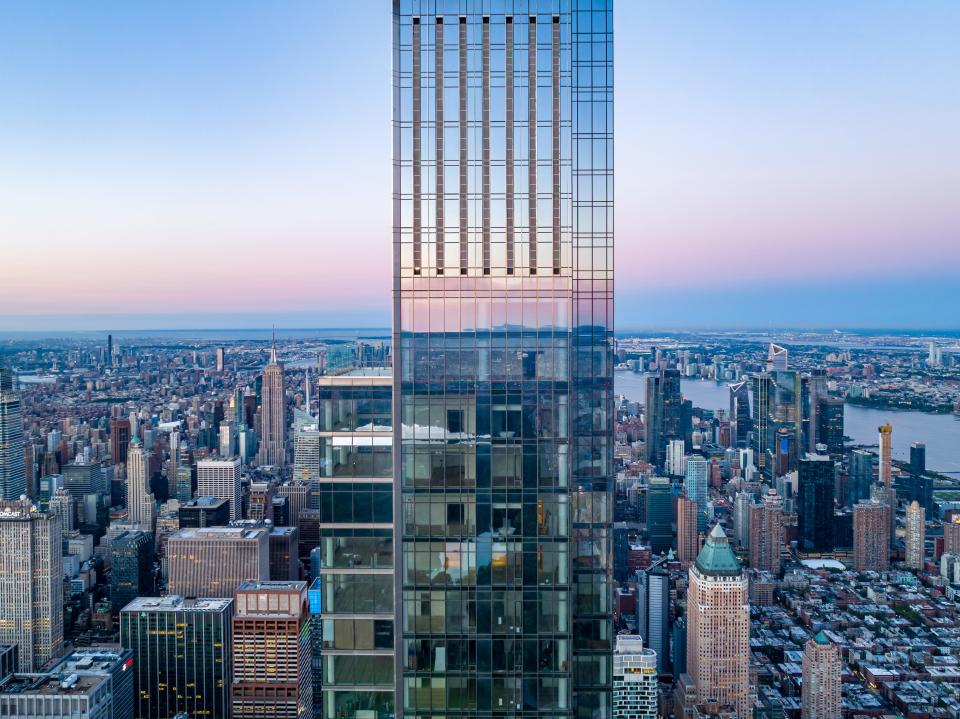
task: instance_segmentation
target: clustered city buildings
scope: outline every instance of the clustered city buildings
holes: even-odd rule
[[[654,342],[612,337],[612,12],[609,2],[462,2],[448,13],[431,3],[401,0],[394,3],[395,321],[391,338],[239,340],[214,344],[179,337],[63,340],[6,347],[0,374],[0,715],[104,719],[220,717],[431,717],[726,718],[952,717],[960,713],[960,502],[952,501],[950,481],[927,472],[923,443],[915,443],[907,467],[892,460],[893,425],[879,427],[877,449],[852,446],[843,433],[845,400],[950,411],[957,401],[954,354],[934,342],[923,359],[908,354],[886,363],[842,349],[824,358],[772,343],[759,358],[755,341],[708,337],[715,351],[670,350]],[[699,408],[682,394],[681,378],[697,376],[729,382],[729,408]],[[644,400],[614,396],[614,367],[645,376]]]

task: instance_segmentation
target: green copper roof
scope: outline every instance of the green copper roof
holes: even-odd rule
[[[710,533],[696,560],[696,567],[702,574],[718,576],[740,576],[741,568],[722,528],[717,524]]]
[[[830,644],[830,641],[822,630],[815,635],[814,640],[817,644],[826,645]]]

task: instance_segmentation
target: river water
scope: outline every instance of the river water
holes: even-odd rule
[[[845,432],[856,444],[876,444],[878,440],[878,427],[888,421],[893,427],[893,454],[895,459],[908,460],[910,444],[917,441],[926,443],[927,469],[946,472],[960,472],[960,422],[951,415],[933,414],[914,411],[893,411],[848,405],[844,406]],[[721,409],[729,410],[729,394],[726,383],[717,383],[711,380],[683,379],[681,385],[683,395],[698,407],[714,410]],[[631,400],[643,402],[645,393],[644,375],[627,371],[617,371],[615,375],[615,391]]]

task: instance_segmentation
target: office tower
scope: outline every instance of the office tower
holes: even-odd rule
[[[829,454],[834,455],[842,455],[844,448],[844,411],[845,403],[843,398],[838,397],[820,396],[817,400],[817,422],[815,435],[816,443],[825,445]]]
[[[264,719],[295,719],[312,716],[312,698],[311,642],[309,628],[309,611],[306,582],[296,581],[256,581],[241,583],[236,590],[235,611],[232,622],[233,652],[232,708],[234,717],[256,717]],[[331,667],[330,675],[334,675],[339,667]],[[356,662],[364,661],[357,656]]]
[[[943,522],[944,553],[960,555],[960,514],[955,514],[951,520]]]
[[[358,710],[385,717],[394,713],[395,640],[394,617],[394,525],[392,445],[392,375],[387,371],[369,367],[318,378],[319,426],[322,459],[314,497],[318,510],[317,541],[307,543],[318,562],[312,577],[319,578],[322,599],[323,645],[320,656],[323,664],[323,706],[328,717],[351,715]],[[475,506],[466,501],[465,492],[450,492],[441,504],[428,505],[406,515],[408,523],[423,518],[425,537],[476,526]],[[426,612],[426,617],[418,617],[414,629],[442,632],[444,609]],[[452,546],[449,565],[441,571],[458,576]],[[443,476],[444,468],[436,467],[432,472],[437,481]],[[420,595],[428,604],[434,595],[424,591]],[[458,432],[470,431],[473,427],[459,426]],[[301,536],[306,530],[304,522],[300,522]]]
[[[17,500],[26,492],[23,427],[20,399],[16,380],[11,369],[0,366],[0,500]]]
[[[649,647],[656,652],[656,662],[657,670],[661,673],[667,673],[670,669],[669,645],[670,605],[670,577],[666,571],[659,569],[654,569],[645,573],[645,599],[646,603],[645,632],[644,638]]]
[[[686,460],[686,468],[684,486],[687,496],[697,504],[700,518],[699,523],[699,529],[704,532],[705,528],[709,499],[707,485],[708,485],[709,465],[706,459],[700,456],[688,456]]]
[[[613,658],[613,718],[621,717],[625,719],[658,719],[658,690],[657,657],[654,650],[643,647],[643,637],[635,635],[617,635]]]
[[[802,692],[801,715],[802,719],[841,719],[841,680],[842,666],[838,649],[821,630],[814,638],[807,641],[804,648],[802,667]]]
[[[699,537],[698,522],[699,514],[696,502],[681,494],[677,499],[677,558],[685,568],[694,561],[699,551]]]
[[[238,456],[230,459],[207,459],[197,462],[197,496],[216,497],[226,499],[230,502],[230,520],[240,519],[241,505],[241,462]]]
[[[27,501],[0,502],[0,644],[19,644],[19,671],[33,672],[61,652],[63,643],[63,580],[61,524],[53,514],[34,511],[34,507]]]
[[[277,498],[285,498],[288,503],[287,507],[288,523],[292,526],[296,525],[301,510],[312,506],[314,483],[297,480],[292,480],[279,485],[276,489]],[[279,518],[275,516],[275,523],[280,524]]]
[[[115,613],[139,596],[152,594],[154,590],[153,574],[154,544],[153,536],[143,531],[125,531],[111,539],[111,568],[110,597]]]
[[[809,374],[803,376],[803,386],[805,390],[804,405],[806,412],[805,419],[807,423],[806,427],[807,441],[801,449],[802,452],[817,452],[816,444],[821,443],[826,444],[821,438],[822,408],[821,400],[828,398],[826,371],[822,368],[813,368]]]
[[[942,349],[933,341],[928,342],[928,356],[927,360],[929,365],[933,367],[938,367],[942,365]]]
[[[878,481],[886,487],[892,487],[892,434],[893,428],[888,422],[878,428],[879,434],[879,470]]]
[[[888,536],[890,543],[890,548],[894,548],[896,543],[896,517],[898,506],[898,499],[895,487],[883,485],[879,482],[871,486],[870,498],[886,505],[889,509],[888,513],[889,527]]]
[[[924,564],[925,524],[925,510],[917,501],[913,501],[906,510],[905,533],[906,555],[905,559],[907,567],[914,569],[922,569]]]
[[[101,697],[102,703],[111,712],[104,715],[110,719],[134,719],[133,671],[129,671],[133,664],[133,654],[129,649],[96,647],[98,648],[77,648],[67,654],[50,670],[50,674],[65,678],[75,675],[79,677],[102,677],[108,679],[108,697]],[[84,714],[80,713],[76,716],[94,719],[96,713]],[[63,716],[74,716],[64,713]]]
[[[736,711],[740,719],[753,719],[749,671],[749,653],[750,611],[748,601],[747,580],[719,524],[713,528],[689,573],[687,624],[687,669],[693,680],[698,701],[714,700],[720,707]]]
[[[438,14],[401,0],[394,3],[395,292],[394,321],[397,509],[414,520],[397,523],[397,550],[417,559],[397,580],[398,616],[406,618],[397,645],[421,648],[398,675],[398,693],[407,705],[397,711],[459,717],[500,711],[523,717],[610,713],[610,676],[604,668],[612,655],[610,554],[613,469],[612,385],[612,2],[593,2],[589,15],[542,0],[491,9],[477,0],[461,3],[462,14]],[[474,643],[481,648],[475,665],[448,672],[437,665],[435,649]],[[460,606],[476,595],[484,609],[476,624],[434,613],[433,606]],[[526,662],[507,646],[537,631],[543,638],[539,660]],[[518,626],[519,604],[540,621],[508,639],[499,627]],[[433,92],[434,77],[443,77],[445,92]],[[430,507],[449,520],[431,521]],[[432,614],[439,626],[420,629]]]
[[[784,371],[788,371],[788,349],[772,343],[768,347],[767,372]]]
[[[129,419],[123,418],[114,418],[109,421],[111,460],[113,465],[118,465],[126,462],[128,451],[128,447],[131,437],[131,428]]]
[[[873,482],[875,455],[865,450],[857,449],[851,451],[849,457],[849,475],[848,488],[849,494],[847,500],[848,506],[853,506],[860,501],[870,497],[870,488]]]
[[[149,489],[149,469],[151,453],[144,450],[143,443],[135,435],[129,444],[127,459],[127,498],[128,518],[131,523],[141,527],[148,532],[153,532],[156,518],[156,501]]]
[[[69,532],[73,531],[77,528],[76,513],[76,507],[74,499],[63,489],[57,489],[54,494],[50,499],[48,505],[48,509],[50,513],[56,515],[61,526],[61,535],[64,536]]]
[[[835,478],[835,470],[834,463],[828,456],[808,454],[806,459],[799,461],[798,484],[798,549],[802,552],[832,552],[834,548],[833,537]]]
[[[668,444],[666,455],[666,473],[671,476],[676,476],[681,477],[685,475],[686,467],[685,444],[684,439],[671,439]]]
[[[773,383],[771,375],[767,373],[760,373],[753,376],[752,433],[752,446],[755,465],[763,476],[769,477],[773,474],[767,463],[767,451],[771,435],[770,418],[770,397]]]
[[[218,442],[218,452],[221,457],[231,457],[237,453],[237,438],[236,429],[232,422],[225,420],[219,423]]]
[[[753,503],[753,498],[750,493],[741,491],[737,493],[734,500],[733,519],[735,540],[740,547],[744,549],[749,548],[750,540],[750,508]]]
[[[317,424],[308,424],[296,428],[294,434],[294,461],[292,478],[302,482],[314,482],[318,480],[320,475],[320,435]]]
[[[62,719],[66,717],[81,717],[85,719],[113,719],[110,689],[111,680],[108,676],[92,674],[67,674],[41,673],[37,674],[16,674],[6,677],[0,684],[0,715],[33,719]]]
[[[200,529],[183,529],[169,537],[166,549],[168,560],[168,592],[189,598],[206,597],[230,597],[242,581],[269,580],[269,530],[262,528],[230,527],[211,527]]]
[[[257,459],[258,464],[282,466],[286,464],[286,399],[284,381],[284,365],[277,360],[275,341],[270,352],[270,361],[266,366],[263,373],[262,392],[260,446]]]
[[[647,461],[659,468],[664,468],[666,459],[666,445],[673,439],[685,439],[681,418],[682,404],[680,373],[676,370],[662,369],[658,375],[646,377],[645,412],[644,416],[645,444]]]
[[[159,598],[140,597],[129,604],[120,612],[120,645],[133,651],[135,715],[138,719],[169,719],[182,712],[191,717],[214,717],[227,719],[231,716],[232,636],[231,624],[234,611],[233,599],[206,599],[186,600],[174,594]]]
[[[853,509],[854,557],[854,567],[856,571],[887,571],[889,567],[889,534],[890,530],[889,517],[890,507],[874,499],[859,502]]]
[[[223,347],[218,347],[216,350],[216,372],[223,372],[224,368],[224,361],[225,351]]]
[[[738,447],[747,447],[753,426],[750,404],[750,388],[747,381],[740,381],[729,385],[729,414],[731,425],[731,446]]]
[[[648,480],[646,491],[646,506],[647,534],[651,547],[651,551],[655,554],[666,553],[673,545],[673,531],[672,527],[673,513],[673,502],[672,485],[668,479],[655,477]]]
[[[783,513],[782,500],[773,488],[763,498],[762,503],[750,506],[750,532],[749,555],[751,568],[769,572],[778,576],[781,568],[781,550],[783,543]]]
[[[201,528],[219,526],[226,526],[230,521],[230,502],[226,499],[215,497],[198,497],[180,505],[178,509],[179,529]]]

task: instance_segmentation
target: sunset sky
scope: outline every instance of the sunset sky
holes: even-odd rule
[[[389,2],[117,2],[5,2],[0,12],[0,329],[386,325],[389,321],[391,250],[391,19]],[[619,327],[797,326],[957,326],[960,259],[960,3],[943,1],[663,2],[619,0],[615,5],[617,318]]]

